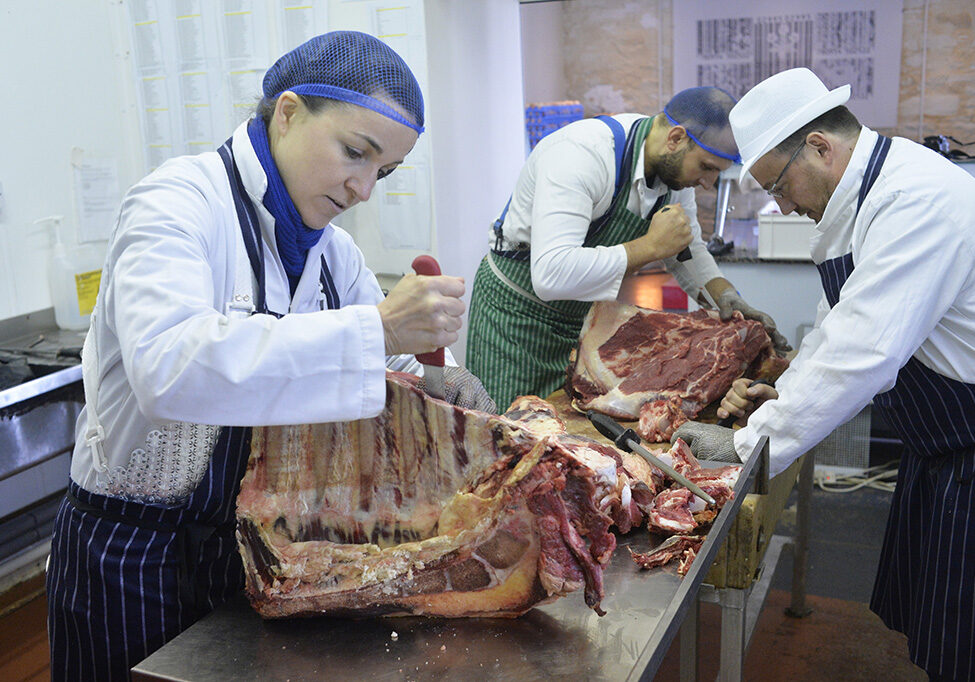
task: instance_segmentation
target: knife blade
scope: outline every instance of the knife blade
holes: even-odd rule
[[[659,469],[710,505],[715,505],[715,500],[698,486],[679,473],[669,465],[649,451],[640,444],[640,436],[631,428],[625,428],[609,417],[591,410],[587,412],[587,417],[597,430],[621,449],[627,452],[633,452],[641,456],[651,464]]]
[[[445,399],[444,360],[444,350],[442,347],[430,353],[417,354],[415,359],[423,365],[425,390],[428,395],[441,400]],[[430,276],[437,276],[441,274],[441,270],[437,261],[431,256],[425,254],[415,257],[411,266],[417,275]]]

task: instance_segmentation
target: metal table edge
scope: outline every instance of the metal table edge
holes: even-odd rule
[[[759,467],[761,459],[768,456],[763,452],[769,439],[764,435],[759,440],[751,455],[744,464],[735,486],[733,499],[724,505],[708,533],[705,541],[664,614],[629,675],[628,680],[639,680],[655,674],[667,652],[693,599],[697,594],[721,545],[726,537]]]
[[[82,379],[82,365],[75,365],[52,373],[10,388],[0,391],[0,409],[43,394],[50,391],[78,381]]]

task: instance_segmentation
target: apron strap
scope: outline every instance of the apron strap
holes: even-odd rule
[[[597,234],[613,213],[613,208],[621,193],[627,187],[630,177],[626,170],[632,164],[634,144],[627,137],[622,125],[615,119],[606,115],[600,115],[593,118],[601,121],[609,127],[613,135],[614,140],[615,172],[614,190],[609,209],[604,215],[592,222],[586,236],[586,240]],[[502,250],[503,242],[503,224],[511,202],[510,196],[499,218],[492,224],[495,237],[494,253],[499,256],[516,260],[526,260],[530,258],[530,249]],[[632,125],[631,131],[635,129],[643,119],[639,119]],[[657,209],[656,205],[651,214]]]
[[[872,187],[879,176],[881,168],[886,158],[892,142],[891,138],[879,134],[864,173],[864,177],[860,187],[856,211],[857,215],[863,203],[867,194]]]
[[[96,313],[101,297],[99,297],[90,317],[90,328],[86,335],[81,354],[82,364],[82,375],[87,425],[85,440],[92,452],[92,464],[96,471],[103,473],[108,472],[108,461],[104,449],[105,432],[98,416],[97,399],[100,382],[98,367],[96,319]]]
[[[265,297],[265,274],[259,224],[255,209],[248,197],[233,155],[231,137],[217,150],[225,167],[233,197],[239,225],[236,242],[237,250],[234,295],[226,305],[228,316],[246,317],[254,312],[268,313]],[[256,279],[257,286],[252,285],[251,272]]]
[[[597,235],[617,211],[620,205],[626,206],[629,195],[629,188],[632,177],[631,171],[635,159],[638,155],[636,148],[636,132],[640,125],[645,119],[639,119],[631,126],[629,139],[623,135],[622,125],[613,118],[606,116],[597,117],[609,126],[614,135],[614,149],[616,156],[616,178],[613,197],[610,206],[606,212],[591,223],[584,242],[588,242]],[[648,216],[648,219],[662,204],[659,199]],[[669,190],[661,198],[666,199],[669,195]]]
[[[333,280],[324,255],[323,253],[320,258],[321,262],[321,269],[320,280],[321,290],[327,303],[328,309],[332,310],[341,308],[338,293]],[[324,309],[324,304],[321,308]]]
[[[594,117],[606,124],[610,129],[614,138],[615,169],[615,178],[614,197],[619,193],[621,186],[625,181],[623,176],[624,168],[624,161],[626,146],[626,134],[621,124],[615,119],[607,115],[599,115]]]
[[[487,260],[490,267],[494,274],[506,285],[512,290],[535,303],[555,312],[561,312],[553,306],[540,299],[536,295],[520,286],[513,281],[502,272],[494,260],[494,253],[489,251],[487,255]]]

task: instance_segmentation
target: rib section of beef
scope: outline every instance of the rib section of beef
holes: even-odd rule
[[[649,442],[667,441],[681,421],[694,418],[705,406],[724,395],[735,379],[762,366],[780,372],[785,365],[775,362],[769,337],[759,322],[745,319],[737,311],[731,320],[723,322],[716,315],[703,310],[687,314],[664,313],[611,302],[596,302],[591,308],[584,322],[578,346],[573,352],[568,370],[567,390],[575,408],[581,411],[592,409],[622,420],[640,420],[639,432]]]
[[[534,605],[582,589],[587,604],[601,614],[602,569],[615,547],[612,524],[625,531],[643,520],[639,507],[653,500],[652,481],[641,481],[626,467],[618,450],[585,438],[568,435],[551,405],[534,397],[519,399],[505,417],[464,409],[425,396],[408,375],[388,373],[386,409],[376,418],[354,422],[254,429],[251,455],[238,499],[238,537],[245,568],[247,594],[254,608],[265,618],[320,614],[356,616],[417,614],[447,616],[519,616]]]

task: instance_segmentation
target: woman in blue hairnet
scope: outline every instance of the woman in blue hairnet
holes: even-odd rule
[[[584,317],[593,301],[616,299],[623,277],[654,261],[662,261],[684,290],[701,303],[706,302],[705,288],[726,320],[735,310],[764,324],[780,350],[789,348],[769,316],[748,305],[721,273],[700,237],[694,187],[712,188],[720,172],[740,158],[727,118],[735,99],[716,87],[698,87],[679,92],[657,116],[622,114],[578,121],[547,135],[533,149],[521,171],[508,205],[494,224],[489,237],[489,251],[477,272],[473,286],[467,349],[468,367],[478,376],[499,407],[504,408],[517,396],[528,394],[546,396],[564,384],[569,353],[577,343]],[[691,258],[681,261],[676,257],[689,246]]]
[[[169,160],[126,193],[111,242],[83,359],[86,406],[78,421],[68,494],[56,518],[47,583],[52,680],[128,680],[130,668],[243,587],[243,576],[234,533],[235,498],[248,460],[251,426],[355,420],[375,416],[384,408],[386,363],[404,364],[397,354],[424,353],[457,340],[465,285],[459,278],[406,276],[385,297],[351,237],[329,222],[354,204],[368,200],[377,180],[396,170],[423,130],[423,99],[416,80],[403,60],[382,42],[361,32],[334,32],[314,38],[278,60],[267,72],[257,113],[217,151]],[[494,409],[479,383],[462,368],[447,372],[449,399],[483,409]]]

